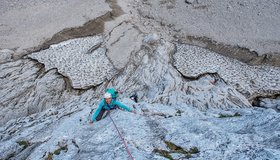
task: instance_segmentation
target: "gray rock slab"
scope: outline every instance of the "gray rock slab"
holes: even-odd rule
[[[131,54],[138,51],[140,48],[142,44],[142,36],[143,36],[137,28],[136,28],[131,24],[124,21],[124,22],[119,25],[112,30],[108,36],[108,40],[106,41],[105,45],[108,50],[107,54],[109,58],[117,69],[121,69],[125,67],[125,66],[129,61]]]
[[[96,86],[100,84],[106,80],[110,80],[116,73],[116,71],[106,55],[106,49],[101,47],[100,49],[95,47],[104,41],[101,35],[100,36],[92,37],[74,39],[62,42],[56,45],[52,45],[49,49],[43,50],[39,52],[33,53],[28,56],[37,60],[45,65],[46,70],[57,68],[58,72],[70,79],[72,87],[82,89],[88,88],[92,86]],[[96,50],[92,50],[92,48],[97,48]]]
[[[228,0],[216,0],[186,1],[191,3],[186,3],[185,0],[177,0],[179,1],[171,0],[170,1],[164,0],[159,1],[141,2],[138,5],[139,13],[145,17],[154,20],[171,27],[187,36],[206,37],[217,42],[234,46],[244,47],[256,52],[260,55],[267,53],[279,53],[280,48],[279,41],[280,34],[279,30],[280,22],[280,16],[279,11],[280,5],[278,0],[271,0],[267,1],[257,0],[249,0],[245,1],[241,0],[234,1]]]
[[[148,35],[144,37],[144,41],[140,51],[132,54],[130,60],[122,74],[119,75],[118,78],[112,81],[113,87],[114,87],[131,95],[134,93],[138,94],[141,100],[152,103],[156,102],[166,104],[176,104],[182,102],[189,104],[203,110],[210,108],[228,108],[251,107],[251,105],[246,98],[246,97],[241,94],[233,87],[227,84],[218,76],[208,75],[202,76],[194,80],[189,80],[185,81],[184,77],[173,66],[173,60],[172,56],[176,51],[176,45],[162,39],[157,35]],[[200,57],[194,57],[193,62],[199,61]],[[178,58],[183,61],[184,57],[183,56]],[[187,70],[187,66],[183,66],[181,67]],[[184,55],[184,53],[180,51],[180,54]]]
[[[45,41],[49,39],[56,33],[66,28],[76,27],[81,26],[86,22],[94,19],[105,14],[111,10],[107,3],[104,1],[95,1],[87,0],[82,2],[77,0],[65,0],[61,1],[55,0],[38,1],[30,0],[25,1],[21,0],[19,1],[15,0],[9,1],[10,0],[1,1],[0,10],[0,49],[17,49],[18,53],[22,50],[37,46],[41,44]]]
[[[235,60],[222,56],[218,54],[202,48],[194,46],[177,44],[177,51],[174,55],[174,65],[184,76],[189,77],[197,77],[203,74],[208,73],[218,73],[224,81],[225,81],[229,84],[237,89],[237,90],[248,98],[256,97],[256,96],[264,94],[268,95],[271,94],[279,94],[280,88],[280,67],[262,66],[250,66],[237,60]]]
[[[136,159],[141,159],[145,160],[154,159],[165,159],[162,156],[154,152],[155,149],[170,150],[163,141],[170,142],[187,150],[193,147],[197,147],[199,151],[198,155],[193,153],[192,157],[196,159],[238,159],[252,159],[256,158],[265,159],[278,159],[280,154],[278,140],[279,142],[279,114],[273,110],[247,108],[245,109],[229,110],[232,112],[238,112],[242,115],[238,117],[219,118],[215,117],[211,114],[206,114],[195,108],[182,103],[170,106],[156,103],[152,104],[143,102],[137,104],[127,99],[120,99],[124,104],[136,106],[137,113],[135,114],[120,110],[113,110],[110,115],[114,121],[122,135],[132,155]],[[51,153],[60,148],[60,144],[67,145],[67,151],[62,151],[57,155],[53,154],[53,159],[127,159],[129,156],[122,141],[109,116],[93,124],[93,126],[89,124],[87,118],[91,108],[84,104],[73,108],[73,104],[60,109],[56,115],[52,115],[47,111],[21,119],[6,125],[0,128],[0,132],[1,136],[0,143],[2,147],[0,149],[1,153],[0,158],[4,159],[12,153],[16,156],[25,155],[29,159],[45,159]],[[24,151],[17,143],[21,140],[25,140],[31,143]],[[17,131],[12,137],[8,138],[10,129],[16,129]],[[180,115],[176,114],[178,110],[182,111]],[[174,158],[179,155],[171,154]],[[224,110],[216,110],[217,113]],[[37,147],[33,145],[40,143]],[[170,115],[165,117],[161,115]],[[28,150],[29,154],[25,154]]]
[[[0,63],[3,63],[7,62],[12,61],[14,51],[7,49],[2,49],[4,50],[0,50]]]
[[[1,79],[0,84],[0,118],[1,116],[0,125],[4,124],[9,120],[27,116],[47,109],[56,106],[64,101],[62,97],[63,93],[65,90],[65,83],[62,77],[56,74],[56,70],[51,70],[45,73],[36,63],[30,60],[17,60],[19,61],[5,63],[0,65],[0,75]]]

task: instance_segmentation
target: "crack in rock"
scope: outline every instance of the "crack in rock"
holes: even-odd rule
[[[129,61],[131,54],[135,51],[140,49],[142,42],[142,35],[139,31],[139,30],[135,29],[133,25],[127,22],[122,22],[111,30],[109,33],[109,36],[104,45],[105,45],[108,50],[107,55],[115,67],[119,70],[123,69]]]

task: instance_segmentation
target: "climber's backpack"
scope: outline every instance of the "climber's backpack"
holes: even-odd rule
[[[110,88],[105,91],[109,93],[112,95],[112,100],[113,98],[115,101],[118,96],[118,90],[117,92],[114,88]]]

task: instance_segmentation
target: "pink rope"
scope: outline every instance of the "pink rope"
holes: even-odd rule
[[[122,136],[122,135],[118,129],[115,123],[111,117],[110,115],[110,111],[109,114],[109,116],[115,127],[118,132],[118,133],[122,140],[125,146],[127,152],[131,159],[134,160],[134,159],[131,154],[125,141],[123,137]]]

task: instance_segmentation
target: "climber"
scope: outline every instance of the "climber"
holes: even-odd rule
[[[131,109],[117,100],[116,101],[117,96],[117,92],[112,88],[108,89],[107,88],[105,95],[104,93],[104,97],[101,101],[97,109],[93,115],[91,121],[92,124],[94,121],[98,121],[102,119],[103,115],[105,112],[110,110],[115,109],[118,107],[120,107],[130,112],[137,113]]]

